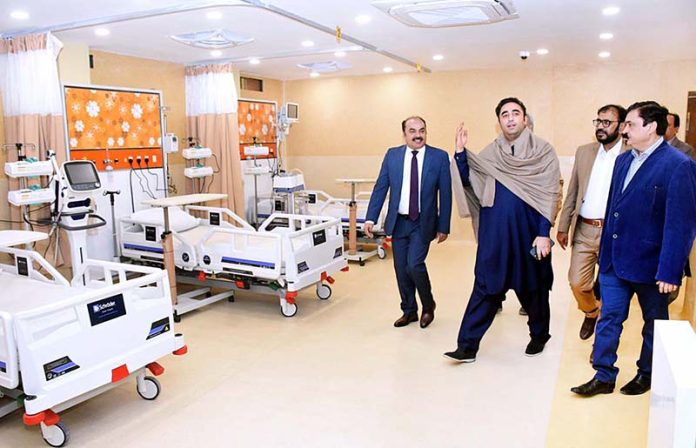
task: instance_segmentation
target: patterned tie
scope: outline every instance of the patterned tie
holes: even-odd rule
[[[408,215],[410,220],[415,221],[419,215],[419,191],[418,164],[417,157],[418,151],[413,149],[412,154],[411,168],[410,185],[409,211]]]

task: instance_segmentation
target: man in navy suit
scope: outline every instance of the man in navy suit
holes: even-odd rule
[[[668,110],[656,103],[650,101],[636,103],[629,107],[624,129],[628,145],[635,149],[618,156],[614,169],[600,245],[599,261],[602,308],[596,330],[593,367],[597,372],[591,381],[571,389],[575,393],[586,396],[613,392],[619,369],[615,367],[620,336],[633,294],[637,295],[644,321],[642,332],[643,342],[637,366],[637,375],[620,390],[624,395],[640,395],[650,390],[651,380],[654,320],[668,318],[668,295],[678,288],[696,232],[696,164],[685,155],[664,141]]]
[[[425,262],[431,241],[435,239],[440,243],[446,240],[450,231],[450,225],[452,193],[448,154],[443,150],[426,145],[426,122],[422,117],[413,116],[401,122],[405,145],[388,149],[369,202],[364,230],[368,237],[372,237],[372,230],[384,203],[388,190],[390,193],[385,228],[386,233],[392,236],[394,264],[401,301],[402,316],[394,323],[394,327],[402,327],[418,320],[418,307],[415,294],[417,289],[422,305],[421,328],[426,328],[434,319],[435,303]]]

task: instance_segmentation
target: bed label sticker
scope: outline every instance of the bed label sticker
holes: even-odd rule
[[[299,273],[302,273],[309,270],[309,268],[306,262],[304,261],[297,265],[297,269]]]
[[[150,331],[146,340],[148,340],[170,331],[170,322],[168,317],[166,317],[153,323],[152,323]]]
[[[209,222],[211,226],[219,226],[220,224],[220,213],[216,212],[210,212],[209,215]]]
[[[317,195],[313,193],[310,193],[308,196],[308,203],[311,204],[316,204],[317,202]]]
[[[48,381],[55,379],[72,371],[76,370],[80,368],[80,366],[76,364],[67,356],[61,358],[51,362],[44,365],[45,378]]]
[[[327,241],[325,228],[321,230],[312,233],[314,245],[315,246],[325,243]]]
[[[17,269],[18,274],[22,276],[29,276],[29,268],[28,259],[25,257],[18,256],[16,259],[16,263]]]
[[[7,372],[6,367],[6,363],[4,361],[0,361],[0,372],[5,373]]]
[[[343,254],[343,248],[341,247],[337,247],[335,251],[334,256],[333,258],[335,259],[341,257]]]
[[[147,226],[145,228],[145,233],[146,241],[157,241],[156,228],[157,227]]]
[[[126,311],[122,293],[117,295],[106,298],[87,304],[88,312],[90,317],[91,325],[95,326],[125,315]]]

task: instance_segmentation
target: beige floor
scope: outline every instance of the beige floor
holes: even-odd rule
[[[463,242],[449,242],[432,250],[429,263],[438,308],[435,323],[425,331],[414,325],[397,330],[391,324],[399,314],[397,292],[390,259],[370,261],[364,268],[353,264],[349,273],[338,274],[330,301],[319,301],[309,289],[300,296],[298,316],[289,320],[280,316],[276,298],[239,294],[236,303],[222,302],[185,316],[178,329],[185,334],[190,349],[189,356],[163,358],[162,394],[154,403],[139,399],[132,381],[61,414],[72,433],[71,447],[457,447],[645,447],[649,396],[625,397],[617,393],[587,400],[574,397],[567,389],[589,379],[593,372],[587,361],[591,345],[576,338],[581,316],[576,312],[565,279],[568,261],[567,253],[556,253],[556,287],[552,293],[552,338],[543,354],[533,359],[522,353],[528,340],[525,319],[517,314],[519,306],[512,294],[483,342],[476,364],[451,365],[440,354],[455,347],[456,334],[472,281],[474,246]],[[0,420],[0,447],[44,446],[38,429],[23,426],[19,412]],[[631,378],[639,340],[639,314],[633,311],[622,342],[620,383]]]

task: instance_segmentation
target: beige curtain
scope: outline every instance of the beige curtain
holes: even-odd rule
[[[237,111],[237,99],[232,66],[227,64],[186,67],[187,87],[187,127],[188,135],[198,140],[202,146],[211,148],[215,157],[206,160],[206,164],[217,172],[212,179],[206,178],[203,192],[228,194],[228,198],[222,201],[222,206],[230,209],[240,216],[245,217],[243,184],[239,151],[239,131]],[[200,193],[204,181],[186,181],[186,193]]]
[[[57,63],[52,52],[31,56],[27,65],[51,64],[52,59],[55,72],[43,77],[36,73],[29,87],[19,76],[28,67],[18,66],[28,61],[22,61],[22,53],[47,50],[49,45],[62,45],[48,33],[46,34],[24,36],[7,39],[0,39],[0,57],[4,57],[3,72],[0,76],[7,77],[2,80],[4,103],[11,102],[11,108],[3,107],[5,143],[9,145],[20,143],[24,144],[24,154],[28,157],[34,157],[40,160],[46,160],[48,150],[55,152],[58,163],[64,162],[66,152],[62,111],[54,106],[42,111],[41,106],[36,104],[37,95],[41,96],[51,94],[55,105],[57,96],[61,94],[57,76]],[[48,207],[30,207],[30,216],[32,220],[48,217]],[[9,207],[11,220],[17,222],[22,221],[20,208],[9,205],[5,199],[3,203]],[[11,162],[16,161],[18,154],[15,148],[7,149],[7,160]],[[61,252],[67,256],[69,252],[66,235],[62,234]],[[8,178],[8,190],[17,190],[20,185],[18,180]],[[34,225],[33,230],[46,232],[50,231],[50,227]],[[46,242],[36,244],[36,249],[43,253],[46,249]],[[35,184],[46,183],[48,179],[29,180],[27,184]],[[12,227],[18,229],[24,228],[23,224],[13,223]],[[63,261],[60,256],[57,263],[62,265]],[[28,86],[33,92],[25,92]],[[41,60],[42,56],[50,60]]]

